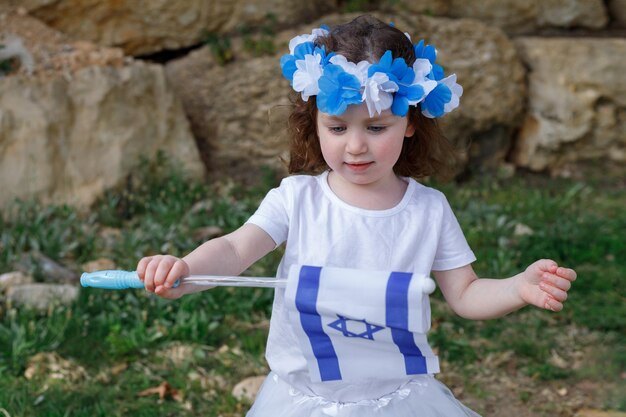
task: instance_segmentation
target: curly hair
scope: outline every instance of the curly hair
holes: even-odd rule
[[[410,67],[416,60],[412,42],[399,30],[369,15],[364,15],[337,27],[324,37],[318,37],[315,41],[316,46],[324,46],[326,51],[333,51],[342,55],[352,62],[368,61],[373,63],[378,61],[387,50],[391,50],[394,58],[402,57]],[[424,117],[419,107],[410,106],[407,114],[408,122],[415,127],[415,133],[410,137],[405,137],[400,157],[394,166],[395,175],[417,178],[435,176],[445,179],[453,177],[458,158],[458,154],[455,148],[443,134],[435,119]],[[303,101],[300,94],[292,93],[292,110],[288,120],[288,132],[290,139],[290,148],[288,166],[289,173],[299,173],[316,174],[328,169],[321,151],[317,130],[317,108],[315,96],[309,97],[308,101]]]

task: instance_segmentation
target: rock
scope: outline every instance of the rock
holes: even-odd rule
[[[394,12],[401,13],[422,14],[429,16],[446,16],[450,13],[451,0],[384,0],[380,2],[382,10],[389,9]]]
[[[165,151],[172,160],[182,164],[191,176],[200,177],[204,171],[195,142],[179,101],[166,81],[162,66],[132,60],[119,62],[116,54],[85,43],[69,44],[66,38],[32,19],[13,15],[4,19],[2,29],[19,30],[27,35],[31,29],[43,36],[41,44],[31,35],[22,36],[26,45],[33,53],[36,63],[33,77],[15,75],[2,78],[0,82],[0,170],[0,207],[16,198],[38,197],[45,203],[66,203],[82,206],[89,205],[107,189],[116,185],[137,167],[140,157],[153,158],[158,149]]]
[[[19,68],[23,70],[26,74],[31,75],[34,69],[34,61],[32,56],[28,50],[24,46],[21,38],[8,35],[3,38],[5,39],[0,39],[0,61],[15,59],[19,60]],[[0,77],[4,76],[3,75],[2,71],[0,71]]]
[[[261,1],[245,0],[224,1],[220,0],[194,0],[141,3],[109,0],[71,0],[52,2],[45,0],[24,0],[19,2],[29,13],[52,26],[56,29],[78,39],[85,39],[103,45],[122,47],[127,54],[138,55],[183,48],[198,44],[207,33],[216,34],[230,33],[249,27],[269,26],[273,29],[301,23],[337,9],[336,1],[329,0],[312,0],[303,2],[298,0],[265,0]]]
[[[35,251],[23,255],[15,266],[22,271],[28,273],[40,273],[46,282],[57,283],[78,283],[80,277],[78,273],[61,265],[40,252]]]
[[[37,310],[44,311],[48,310],[52,306],[57,304],[64,305],[69,305],[78,298],[79,291],[76,286],[65,284],[25,284],[10,287],[7,291],[6,296],[7,301],[11,306],[32,308]]]
[[[250,402],[254,401],[256,395],[264,381],[267,376],[263,375],[261,376],[255,376],[247,378],[243,380],[236,384],[232,391],[232,396],[239,400],[245,400]]]
[[[55,352],[43,352],[35,355],[29,359],[24,375],[27,380],[61,380],[74,383],[84,381],[88,376],[86,371],[82,366],[78,365],[72,361],[63,358]]]
[[[530,69],[528,111],[512,153],[513,163],[537,171],[546,170],[557,175],[569,164],[584,160],[601,158],[620,163],[626,162],[626,80],[623,75],[626,71],[626,39],[616,38],[549,38],[527,37],[517,39],[516,44],[526,65]]]
[[[94,260],[90,261],[82,265],[83,272],[91,272],[105,270],[113,270],[117,268],[115,262],[109,259],[105,258],[101,258]]]
[[[205,65],[201,63],[189,62],[170,63],[166,68],[170,82],[174,85],[183,101],[186,112],[201,149],[210,149],[210,155],[205,150],[203,157],[205,164],[209,168],[211,173],[239,177],[258,178],[259,166],[271,166],[277,169],[282,168],[278,156],[285,152],[285,142],[278,133],[284,131],[283,121],[278,122],[280,127],[271,126],[268,119],[270,112],[279,112],[278,106],[288,104],[288,82],[280,77],[278,57],[274,56],[256,58],[223,66],[211,66],[207,52],[189,55],[184,61],[198,59],[206,64],[207,70],[197,75],[196,70]]]
[[[515,226],[513,234],[515,236],[531,236],[535,233],[533,229],[526,225],[521,223],[517,223]]]
[[[235,61],[222,66],[217,65],[207,48],[195,51],[184,58],[168,63],[166,69],[167,77],[180,95],[200,148],[203,152],[203,160],[212,173],[244,180],[250,178],[258,180],[259,166],[269,166],[284,173],[285,167],[280,158],[288,157],[288,142],[284,132],[289,109],[289,84],[280,73],[279,58],[286,52],[289,39],[298,33],[309,33],[311,29],[325,23],[332,27],[355,17],[359,14],[335,15],[326,16],[318,21],[277,34],[276,43],[279,49],[276,55],[243,60],[235,53]],[[399,29],[411,31],[414,41],[424,38],[436,45],[440,52],[438,60],[446,69],[447,73],[456,73],[464,89],[460,107],[442,120],[442,126],[448,137],[461,146],[473,142],[473,159],[476,165],[497,165],[503,161],[511,144],[513,133],[522,120],[525,92],[525,73],[514,46],[502,31],[471,20],[454,20],[406,15],[376,14],[383,21],[394,21]]]
[[[626,0],[608,0],[608,4],[607,4],[613,26],[621,28],[626,28]]]
[[[594,29],[604,28],[608,22],[608,13],[602,0],[529,0],[521,2],[514,0],[485,0],[477,2],[458,0],[450,0],[448,16],[459,18],[473,18],[490,25],[496,26],[511,34],[517,34],[530,33],[543,28],[565,28],[580,27]]]
[[[34,281],[32,275],[25,273],[21,271],[15,271],[11,272],[8,272],[0,275],[0,292],[4,292],[9,288],[13,286],[33,283]]]

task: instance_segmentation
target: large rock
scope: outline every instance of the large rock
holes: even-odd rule
[[[220,0],[181,0],[146,2],[135,2],[111,0],[68,0],[60,1],[38,0],[21,0],[12,2],[28,10],[31,14],[47,23],[51,26],[75,38],[88,40],[104,45],[122,47],[127,54],[137,55],[156,52],[166,49],[178,49],[197,44],[208,33],[228,33],[241,28],[268,25],[272,27],[291,25],[306,21],[336,9],[336,2],[331,0],[265,0],[261,1],[249,0],[224,1]]]
[[[151,158],[159,148],[183,164],[192,175],[201,176],[203,169],[194,140],[180,103],[166,80],[161,66],[124,58],[121,49],[101,48],[87,42],[74,42],[28,16],[2,15],[0,19],[0,31],[21,37],[25,45],[34,55],[35,65],[33,76],[18,73],[0,79],[0,190],[0,207],[13,199],[37,196],[47,202],[61,202],[82,205],[89,205],[106,189],[116,185],[135,169],[141,156]]]
[[[257,174],[259,166],[266,165],[279,169],[284,166],[279,159],[287,153],[287,141],[284,135],[285,118],[288,113],[288,95],[291,89],[280,73],[279,57],[288,50],[287,45],[290,38],[325,23],[332,26],[352,19],[355,15],[330,15],[310,24],[276,34],[276,40],[280,53],[274,56],[246,59],[241,59],[235,49],[235,60],[225,66],[217,65],[208,48],[200,49],[182,59],[168,63],[166,70],[169,79],[181,96],[195,135],[206,155],[205,164],[224,174],[239,177]],[[383,21],[394,21],[398,27],[412,34],[414,41],[424,38],[435,44],[440,52],[438,60],[449,74],[455,72],[465,91],[459,109],[442,119],[444,130],[452,140],[462,145],[473,142],[472,153],[476,160],[496,165],[503,160],[515,129],[521,120],[525,94],[524,71],[513,45],[500,29],[490,28],[477,21],[375,14]]]
[[[446,135],[461,148],[468,149],[468,164],[475,169],[491,169],[501,164],[505,159],[512,142],[515,132],[522,120],[526,91],[525,70],[518,56],[514,45],[501,30],[470,19],[429,18],[417,16],[407,16],[396,19],[398,27],[412,34],[414,42],[423,38],[437,47],[438,53],[437,61],[445,68],[447,74],[456,73],[464,91],[459,108],[442,118],[440,123]]]
[[[531,37],[518,39],[516,43],[526,65],[530,69],[529,84],[528,112],[515,146],[513,157],[516,164],[538,171],[545,170],[557,173],[567,165],[576,161],[595,158],[606,158],[619,162],[626,161],[626,62],[626,39],[555,38],[547,39]]]
[[[626,0],[608,0],[608,7],[611,19],[613,26],[621,28],[626,28]]]
[[[445,13],[448,17],[477,19],[489,25],[496,26],[511,34],[529,33],[539,29],[552,28],[580,28],[599,29],[605,27],[608,22],[608,15],[603,0],[485,0],[477,1],[455,0],[447,0],[447,8],[441,6],[431,9],[436,14]]]
[[[78,287],[67,284],[24,284],[9,287],[6,294],[7,301],[11,306],[32,308],[37,310],[44,311],[55,305],[69,305],[75,301],[78,297],[79,291]]]
[[[224,66],[211,65],[212,59],[206,49],[197,52],[180,62],[168,65],[167,71],[172,84],[176,84],[176,89],[182,98],[195,135],[201,148],[205,164],[213,174],[232,175],[240,179],[258,176],[260,166],[270,166],[277,169],[281,168],[279,157],[286,149],[286,141],[280,133],[284,129],[284,125],[278,122],[279,127],[270,125],[270,113],[281,113],[280,105],[287,105],[288,82],[282,78],[278,64],[278,58],[273,56],[256,58]]]

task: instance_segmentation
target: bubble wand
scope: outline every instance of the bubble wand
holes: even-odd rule
[[[187,277],[179,279],[173,286],[174,289],[180,285],[189,285],[205,287],[223,286],[236,287],[285,288],[289,278],[261,277],[223,276],[199,275],[192,275]],[[101,270],[103,271],[87,272],[83,273],[79,281],[83,287],[89,287],[114,290],[129,289],[144,289],[144,282],[139,279],[136,271],[110,270]],[[335,274],[340,274],[349,271],[353,273],[356,272],[363,275],[364,281],[369,277],[380,277],[380,271],[353,270],[332,268]],[[422,288],[423,293],[430,294],[435,290],[435,283],[430,277],[424,276],[420,276],[419,282]],[[290,275],[297,274],[302,265],[295,265],[291,267]]]
[[[190,285],[206,287],[221,286],[244,287],[284,288],[287,282],[287,278],[261,277],[217,276],[202,275],[192,275],[178,280],[173,286],[174,289],[180,285]],[[139,279],[136,271],[110,270],[101,270],[103,271],[87,272],[83,273],[79,281],[83,287],[88,287],[117,290],[122,289],[144,289],[144,282]]]

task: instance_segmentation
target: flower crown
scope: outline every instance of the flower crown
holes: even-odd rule
[[[403,58],[393,58],[390,49],[385,52],[378,63],[373,64],[367,61],[356,63],[350,62],[342,55],[333,52],[327,53],[323,47],[314,46],[315,38],[329,35],[328,28],[324,26],[313,30],[311,34],[298,35],[289,41],[290,54],[283,55],[280,60],[282,72],[295,91],[300,92],[303,100],[307,101],[310,96],[317,96],[317,106],[320,111],[336,116],[341,114],[347,109],[348,105],[366,103],[370,117],[389,109],[395,115],[401,117],[407,115],[408,107],[420,105],[423,115],[430,118],[440,117],[458,107],[463,88],[456,82],[456,74],[444,78],[443,68],[435,62],[437,52],[434,46],[425,44],[423,40],[414,45],[416,60],[412,67],[408,66]]]

